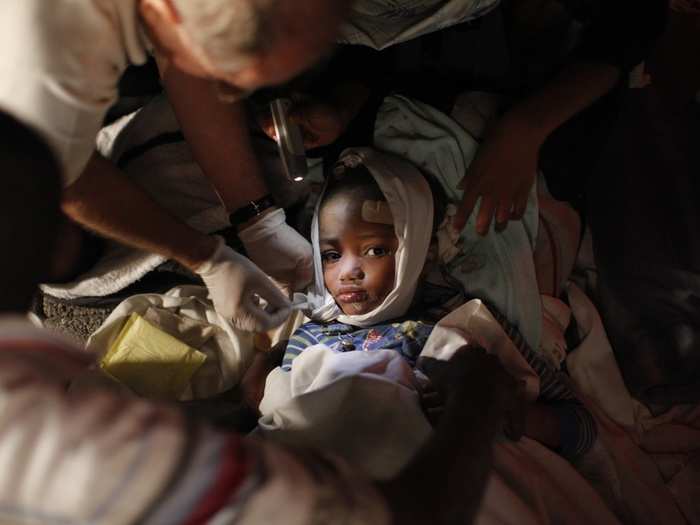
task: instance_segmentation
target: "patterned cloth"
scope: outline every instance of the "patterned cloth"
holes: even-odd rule
[[[89,395],[72,396],[65,387],[92,365],[91,357],[20,318],[0,318],[0,522],[66,525],[89,523],[97,525],[137,524],[272,524],[389,523],[387,510],[375,488],[334,458],[295,452],[241,436],[216,432],[208,427],[191,423],[175,408],[122,397],[96,387]]]
[[[291,370],[293,360],[297,357],[307,348],[320,343],[325,345],[338,352],[359,351],[370,351],[384,349],[397,350],[413,367],[434,325],[416,321],[408,320],[400,322],[390,323],[367,328],[360,328],[338,322],[333,322],[326,324],[311,322],[305,324],[298,328],[289,340],[283,360],[282,368],[287,371]]]

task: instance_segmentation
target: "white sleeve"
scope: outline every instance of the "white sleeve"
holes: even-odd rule
[[[55,151],[64,169],[64,185],[70,185],[79,177],[95,147],[95,140],[108,108],[116,101],[118,81],[128,63],[126,50],[121,38],[120,19],[115,10],[104,7],[110,2],[70,2],[66,0],[24,0],[20,1],[0,0],[0,108],[37,130]]]

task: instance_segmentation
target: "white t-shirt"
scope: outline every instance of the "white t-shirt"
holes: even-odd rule
[[[343,26],[338,40],[340,43],[364,45],[380,50],[405,41],[483,16],[499,4],[501,0],[358,0],[353,6],[347,21]]]
[[[141,25],[137,11],[137,0],[0,0],[0,108],[39,131],[54,149],[64,168],[64,185],[70,185],[79,177],[95,147],[95,139],[107,111],[117,98],[119,78],[129,64],[142,64],[146,61],[149,44]]]

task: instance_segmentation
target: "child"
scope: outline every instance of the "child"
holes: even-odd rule
[[[311,347],[322,344],[337,352],[396,350],[413,367],[434,325],[418,312],[416,301],[434,230],[433,219],[436,206],[429,183],[415,168],[393,157],[368,150],[355,150],[343,156],[317,207],[312,232],[316,273],[315,290],[309,295],[315,308],[311,315],[313,320],[301,326],[290,338],[282,364],[283,370],[291,371],[298,356]],[[593,418],[580,404],[566,382],[543,357],[530,349],[515,330],[497,311],[493,313],[540,379],[540,399],[522,412],[521,431],[572,460],[586,453],[597,436]]]
[[[316,257],[320,257],[324,283],[333,302],[325,304],[326,318],[339,317],[329,322],[309,322],[298,329],[290,338],[283,361],[283,369],[290,370],[294,359],[306,348],[318,343],[323,343],[340,352],[357,350],[396,349],[413,366],[433,326],[405,313],[410,305],[422,266],[421,256],[417,254],[411,269],[410,283],[404,282],[400,291],[387,300],[395,286],[397,271],[397,253],[400,247],[391,210],[385,197],[377,183],[364,165],[359,164],[353,167],[341,167],[342,173],[326,190],[318,214],[319,239]],[[423,191],[421,220],[424,224],[419,234],[414,236],[417,251],[421,253],[424,261],[430,242],[433,207],[430,188],[425,180],[415,179]],[[390,310],[397,313],[396,317],[379,314],[382,319],[371,313],[392,301],[397,305]],[[353,324],[341,321],[346,317],[352,318]]]

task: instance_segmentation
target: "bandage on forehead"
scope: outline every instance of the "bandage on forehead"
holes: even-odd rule
[[[361,210],[362,219],[366,222],[389,225],[394,225],[394,218],[388,203],[385,201],[364,200]]]

